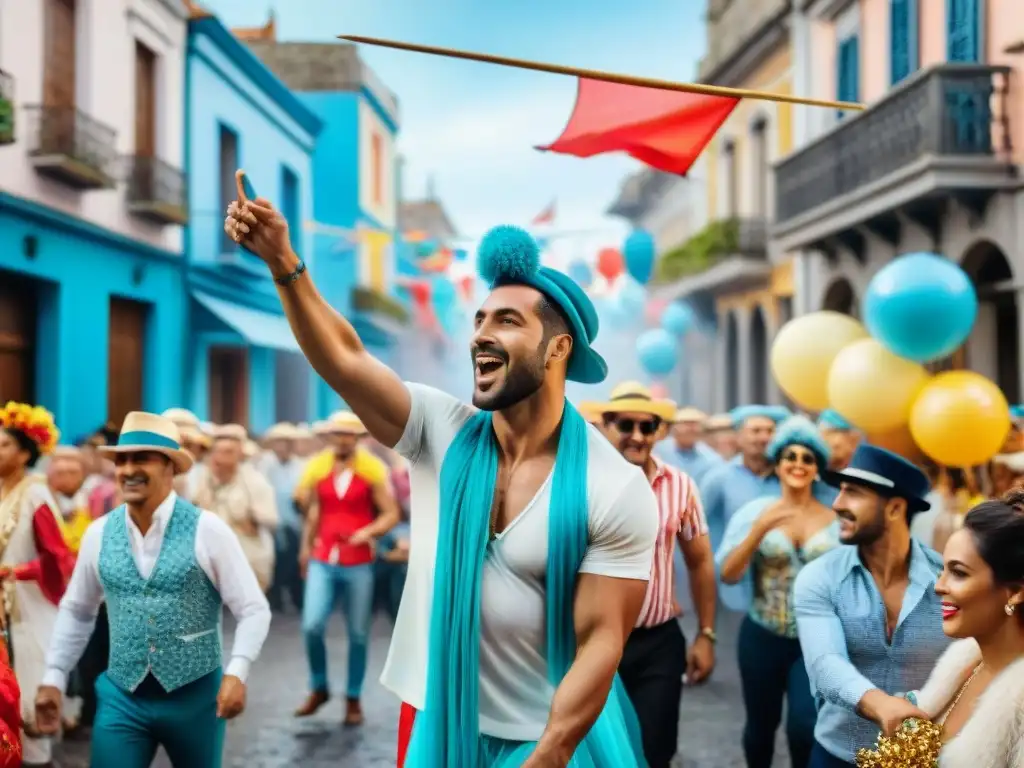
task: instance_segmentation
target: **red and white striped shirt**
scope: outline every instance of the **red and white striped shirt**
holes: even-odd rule
[[[655,465],[655,474],[652,480],[652,488],[658,501],[659,519],[659,528],[652,566],[652,570],[642,610],[635,626],[648,628],[658,626],[679,615],[681,610],[675,598],[674,558],[676,538],[680,536],[687,542],[698,536],[708,535],[708,528],[697,485],[686,473],[652,457]]]

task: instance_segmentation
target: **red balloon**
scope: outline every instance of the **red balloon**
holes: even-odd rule
[[[621,252],[613,248],[605,248],[600,251],[598,255],[596,268],[599,273],[608,280],[612,281],[624,271],[624,261]]]
[[[408,285],[408,289],[413,300],[417,305],[422,306],[428,304],[430,300],[430,285],[425,282],[414,282]]]

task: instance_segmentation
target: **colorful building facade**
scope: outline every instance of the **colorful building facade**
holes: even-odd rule
[[[181,402],[186,378],[180,362],[186,345],[182,229],[188,220],[182,137],[186,8],[176,0],[124,4],[29,3],[0,0],[0,398],[36,402],[52,410],[69,440],[138,409],[159,410]]]
[[[802,95],[865,102],[867,110],[849,115],[821,109],[797,109],[794,120],[796,139],[794,151],[777,165],[774,178],[776,214],[771,236],[777,253],[794,255],[806,265],[795,277],[806,310],[827,308],[856,315],[868,284],[877,271],[899,254],[916,251],[938,252],[962,265],[975,281],[981,304],[974,332],[964,348],[938,367],[968,367],[996,380],[1012,403],[1022,398],[1024,319],[1020,304],[1024,266],[1020,173],[1024,135],[1024,108],[1020,91],[1022,36],[1018,5],[997,0],[860,0],[856,2],[819,1],[800,3],[792,18],[795,90]]]
[[[323,125],[313,156],[313,208],[303,227],[309,240],[317,283],[325,298],[340,312],[351,319],[365,344],[382,360],[390,363],[395,344],[408,318],[408,310],[395,298],[395,244],[399,190],[396,142],[399,125],[398,101],[360,58],[356,46],[331,43],[277,42],[271,24],[258,33],[244,36],[255,55],[288,86]],[[342,404],[338,396],[318,377],[313,384],[312,409],[315,418],[324,418]]]
[[[312,271],[318,268],[311,235],[304,223],[313,216],[313,159],[323,122],[216,17],[194,6],[188,26],[186,126],[186,159],[190,172],[189,201],[191,224],[187,234],[188,382],[185,404],[202,418],[218,423],[241,423],[257,434],[277,420],[307,421],[317,417],[317,381],[301,354],[283,312],[275,286],[265,266],[256,257],[235,245],[222,230],[227,205],[236,197],[235,169],[244,168],[257,193],[274,201],[289,222],[293,246]]]

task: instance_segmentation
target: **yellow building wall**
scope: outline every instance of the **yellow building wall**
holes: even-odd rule
[[[751,215],[754,209],[754,192],[751,181],[754,177],[752,165],[756,160],[751,143],[751,126],[758,114],[766,118],[769,132],[768,150],[771,163],[791,152],[794,146],[792,105],[744,98],[738,105],[705,151],[709,219],[713,220],[728,215],[729,164],[723,157],[725,144],[731,140],[734,145],[738,167],[737,180],[738,216]],[[792,261],[788,260],[774,269],[768,285],[763,289],[716,297],[716,312],[720,317],[737,308],[751,309],[760,305],[770,323],[775,326],[779,318],[778,299],[793,296]],[[793,57],[788,46],[778,51],[747,79],[735,87],[792,94],[791,66]]]

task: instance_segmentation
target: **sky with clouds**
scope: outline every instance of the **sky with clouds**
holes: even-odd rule
[[[562,240],[556,246],[557,260],[590,256],[602,245],[618,245],[625,230],[622,223],[603,214],[616,195],[620,180],[639,165],[629,157],[612,155],[584,160],[535,151],[532,147],[556,139],[573,109],[575,79],[379,48],[362,47],[361,56],[399,99],[401,114],[400,151],[406,159],[404,182],[405,198],[423,198],[430,179],[459,231],[472,237],[499,223],[526,224],[553,200],[557,201],[557,229],[593,231],[593,235]],[[340,34],[366,35],[667,79],[691,80],[704,49],[704,0],[375,0],[279,0],[275,3],[246,0],[204,0],[203,5],[218,14],[228,26],[256,26],[265,23],[270,5],[275,6],[279,40],[323,41]]]

